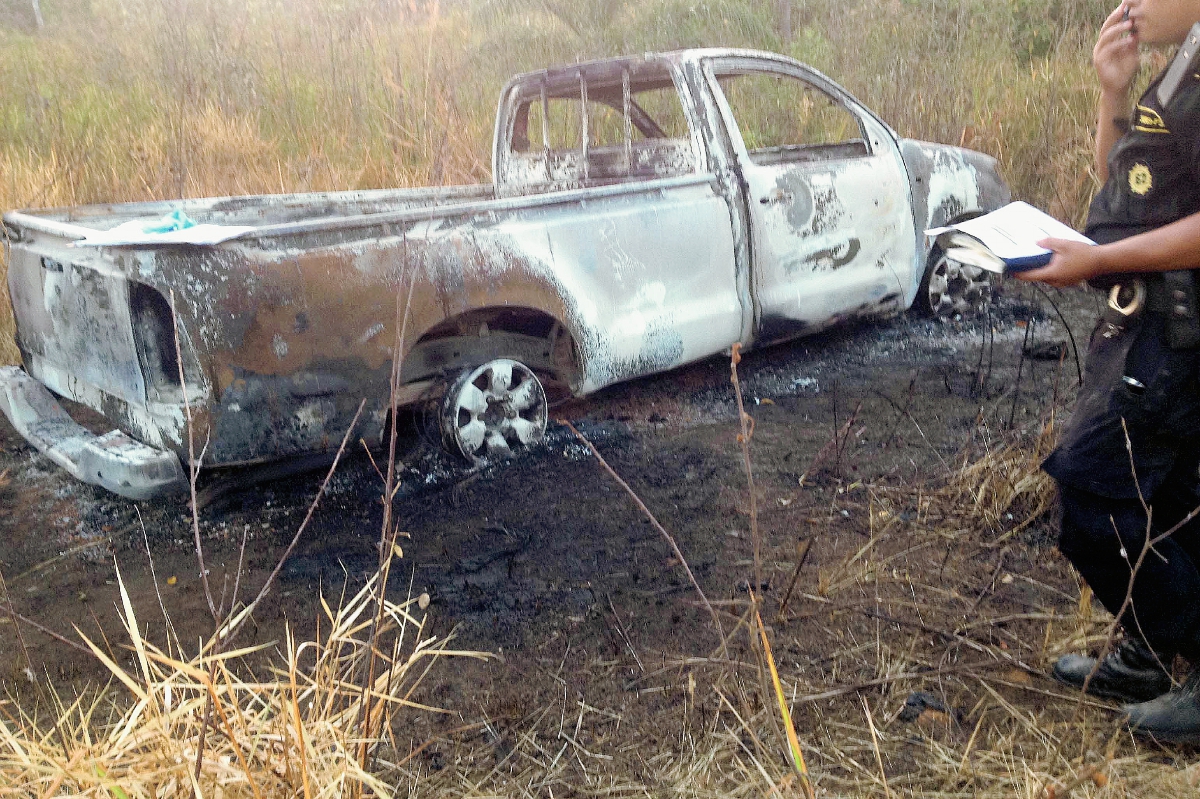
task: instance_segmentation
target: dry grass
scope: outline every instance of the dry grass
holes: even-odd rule
[[[1043,676],[1058,655],[1100,645],[1106,628],[1104,615],[1082,604],[1063,564],[1029,537],[1043,535],[1052,492],[1036,468],[1053,437],[1050,430],[1022,444],[1012,441],[959,470],[939,487],[867,485],[848,492],[831,514],[847,510],[861,521],[863,541],[835,558],[823,551],[821,575],[804,578],[783,616],[767,629],[781,687],[817,797],[931,797],[1055,799],[1074,797],[1161,799],[1192,794],[1200,787],[1200,768],[1183,752],[1140,744],[1119,729],[1112,706],[1064,689]],[[804,796],[781,726],[774,692],[761,682],[750,636],[757,635],[752,606],[746,600],[729,604],[730,656],[679,657],[624,682],[623,691],[595,687],[612,684],[613,660],[593,659],[568,684],[594,686],[585,693],[564,690],[561,701],[504,724],[494,721],[485,736],[446,733],[435,740],[453,755],[454,766],[436,772],[411,763],[393,775],[413,786],[413,796],[614,796],[637,795],[700,797]],[[900,713],[917,690],[942,703],[911,718]],[[765,569],[786,577],[795,564],[768,550]],[[780,586],[764,602],[763,616],[778,610]]]
[[[69,792],[100,797],[190,795],[196,742],[207,698],[217,703],[199,793],[208,796],[351,795],[350,785],[389,795],[453,797],[618,796],[742,797],[803,795],[779,721],[781,695],[817,797],[1127,798],[1162,799],[1196,792],[1200,770],[1183,752],[1140,744],[1119,730],[1112,707],[1063,689],[1041,676],[1057,655],[1100,645],[1106,619],[1081,600],[1065,567],[1041,544],[1051,493],[1036,466],[1054,438],[1049,428],[1024,440],[1013,438],[935,484],[844,484],[824,513],[855,526],[839,548],[828,534],[816,538],[814,565],[802,577],[787,607],[781,607],[781,587],[795,568],[794,555],[764,543],[763,570],[771,585],[761,606],[763,628],[746,598],[715,603],[726,615],[727,653],[622,662],[609,651],[586,656],[564,680],[560,698],[523,716],[423,727],[414,750],[389,739],[392,719],[379,725],[374,761],[364,768],[355,731],[362,709],[358,679],[374,613],[375,581],[322,620],[320,640],[299,644],[287,633],[273,676],[259,681],[237,663],[254,653],[200,654],[189,659],[146,643],[128,600],[123,613],[129,644],[117,654],[94,647],[116,679],[108,690],[69,700],[50,697],[53,713],[29,711],[29,703],[0,705],[0,781],[31,797]],[[386,715],[418,707],[411,692],[432,658],[457,653],[422,638],[423,625],[411,603],[387,605],[380,647],[386,667],[374,682],[375,712]],[[901,714],[917,690],[932,695],[933,704],[916,714]],[[774,658],[760,666],[752,638],[767,636]],[[778,693],[758,676],[775,664]]]
[[[108,687],[69,699],[51,692],[39,714],[28,701],[0,704],[0,784],[22,796],[88,796],[100,799],[133,799],[137,797],[294,797],[395,795],[378,773],[391,765],[378,755],[398,751],[390,737],[393,719],[405,709],[436,710],[417,705],[409,698],[435,660],[449,656],[487,657],[481,654],[448,650],[447,640],[428,638],[417,598],[396,605],[377,596],[378,575],[353,596],[327,611],[317,628],[326,632],[320,639],[301,641],[289,627],[277,647],[279,661],[265,680],[255,679],[246,662],[273,644],[219,653],[210,645],[191,658],[180,657],[178,643],[161,649],[143,638],[135,612],[122,583],[123,621],[129,641],[118,654],[86,641],[113,677]],[[377,671],[367,703],[360,685],[370,640],[376,640]],[[382,625],[375,631],[377,603],[383,603]],[[197,751],[204,739],[205,751],[197,773]],[[382,731],[365,740],[363,730]],[[202,732],[209,717],[213,720],[206,736]],[[215,711],[205,712],[210,699]],[[367,704],[372,718],[363,717]]]

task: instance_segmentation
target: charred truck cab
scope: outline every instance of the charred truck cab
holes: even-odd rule
[[[378,442],[393,409],[436,400],[447,447],[473,461],[503,455],[541,440],[549,401],[677,367],[741,344],[747,348],[795,337],[851,318],[897,314],[915,303],[942,312],[983,298],[981,279],[950,281],[967,273],[926,245],[922,230],[1000,206],[1010,198],[991,158],[964,149],[905,140],[834,82],[792,59],[749,50],[693,50],[576,64],[517,76],[502,91],[495,130],[492,184],[441,188],[221,198],[8,212],[4,217],[9,281],[23,366],[0,368],[0,406],[22,435],[77,477],[128,497],[143,498],[184,487],[189,421],[207,467],[233,466],[330,452],[338,446],[361,401],[367,403],[355,436]],[[175,213],[227,234],[213,239],[113,238],[118,227]],[[110,421],[115,431],[98,437],[69,419],[54,395],[88,405]]]

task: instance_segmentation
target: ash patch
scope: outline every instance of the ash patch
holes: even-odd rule
[[[8,426],[7,420],[0,416],[6,440],[15,456],[3,470],[4,478],[0,485],[0,499],[6,511],[0,515],[0,541],[4,541],[7,554],[1,556],[11,577],[71,552],[86,562],[108,561],[109,541],[130,530],[137,524],[134,507],[99,488],[77,481],[33,447],[14,441],[20,437]]]
[[[432,614],[458,629],[462,644],[516,647],[538,624],[580,623],[606,611],[608,598],[626,595],[659,597],[691,590],[669,547],[619,485],[591,457],[581,458],[573,435],[563,444],[562,431],[556,431],[554,443],[512,464],[488,480],[473,481],[399,506],[396,513],[421,534],[405,547],[416,593],[430,593]],[[717,562],[717,542],[704,533],[705,521],[724,512],[719,492],[697,490],[713,480],[732,479],[738,465],[708,447],[642,441],[617,433],[601,438],[608,426],[589,425],[586,433],[610,464],[652,508],[670,509],[673,530],[698,576],[709,574]],[[579,504],[580,491],[588,495],[586,511]]]

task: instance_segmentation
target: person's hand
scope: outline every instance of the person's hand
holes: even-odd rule
[[[1012,276],[1024,281],[1041,282],[1060,288],[1072,286],[1102,274],[1102,266],[1098,246],[1070,240],[1050,238],[1038,242],[1039,246],[1053,251],[1054,255],[1046,266],[1013,273]]]
[[[1103,92],[1113,96],[1121,96],[1127,94],[1139,69],[1138,42],[1132,21],[1125,17],[1127,2],[1122,2],[1104,21],[1093,51],[1093,63]]]

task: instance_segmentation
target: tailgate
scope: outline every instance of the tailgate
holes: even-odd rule
[[[130,283],[95,251],[70,248],[61,243],[43,240],[36,243],[11,243],[7,278],[18,332],[16,338],[29,372],[56,391],[72,398],[93,388],[135,405],[146,405],[147,397],[131,315]],[[86,386],[72,385],[79,380]]]

